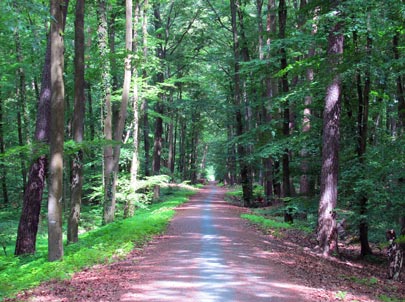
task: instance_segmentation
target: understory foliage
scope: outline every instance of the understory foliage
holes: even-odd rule
[[[0,299],[6,297],[23,289],[28,289],[48,280],[69,278],[73,273],[90,266],[101,263],[108,263],[122,259],[135,248],[140,248],[154,236],[163,232],[168,222],[174,214],[174,208],[187,201],[194,190],[174,188],[163,192],[161,202],[139,209],[134,217],[127,219],[120,219],[106,226],[101,227],[102,211],[96,206],[88,206],[83,209],[82,218],[82,228],[79,242],[65,247],[65,256],[63,261],[53,262],[47,262],[47,255],[46,228],[40,231],[36,255],[21,257],[14,257],[11,253],[0,257]],[[8,249],[12,251],[11,238],[4,237],[4,226],[15,230],[16,226],[11,220],[8,224],[0,224],[1,243],[5,242]],[[15,212],[14,210],[7,219],[11,219]],[[1,218],[5,218],[4,213]],[[7,242],[3,241],[11,239]]]

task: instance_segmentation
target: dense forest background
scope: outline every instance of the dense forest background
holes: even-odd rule
[[[17,255],[34,252],[39,220],[47,214],[49,221],[50,261],[63,256],[62,237],[66,230],[69,242],[78,241],[80,205],[92,203],[103,209],[103,225],[112,222],[117,214],[127,217],[144,204],[158,200],[161,182],[187,180],[194,184],[213,177],[227,185],[242,184],[244,206],[248,207],[279,203],[294,209],[313,209],[319,214],[318,231],[328,237],[328,222],[343,218],[362,243],[361,255],[370,254],[369,242],[383,242],[386,227],[405,232],[405,157],[404,32],[405,2],[396,0],[377,1],[235,0],[226,1],[144,0],[52,1],[55,14],[50,14],[49,3],[38,0],[7,1],[0,2],[0,183],[0,211],[18,213],[19,224],[1,220],[1,231],[13,229]],[[63,162],[57,159],[63,144]],[[48,190],[45,178],[51,174]]]

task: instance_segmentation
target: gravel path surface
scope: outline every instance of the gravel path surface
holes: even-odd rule
[[[271,262],[272,254],[269,246],[262,236],[247,226],[247,223],[239,218],[241,209],[223,202],[225,190],[212,186],[207,186],[194,196],[190,202],[178,209],[177,214],[170,224],[167,234],[147,248],[140,261],[133,266],[133,280],[126,280],[124,288],[117,293],[115,301],[255,301],[314,301],[310,296],[311,289],[295,284],[287,274],[283,271],[283,267]]]

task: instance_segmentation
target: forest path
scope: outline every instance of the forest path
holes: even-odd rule
[[[19,296],[19,301],[46,302],[136,302],[159,302],[209,302],[264,301],[269,302],[330,301],[326,298],[319,299],[319,289],[302,286],[305,281],[302,276],[294,278],[286,272],[286,265],[294,265],[294,260],[279,253],[280,249],[293,249],[287,244],[273,241],[256,230],[239,217],[244,209],[231,205],[224,201],[225,189],[210,185],[203,188],[186,203],[176,209],[177,213],[169,225],[166,234],[155,238],[152,242],[142,249],[136,249],[125,259],[109,265],[98,265],[75,274],[72,279],[59,281],[50,281],[33,290]]]
[[[229,301],[313,301],[309,296],[310,289],[292,283],[291,278],[283,271],[283,267],[271,262],[272,253],[268,242],[253,229],[248,227],[246,222],[239,218],[241,212],[240,208],[227,204],[224,200],[224,189],[211,185],[202,189],[188,203],[177,209],[177,214],[170,224],[167,233],[148,247],[142,257],[131,269],[133,273],[130,278],[121,282],[120,289],[115,297],[115,301]]]

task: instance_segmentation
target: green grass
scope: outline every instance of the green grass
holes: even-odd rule
[[[268,230],[272,229],[273,230],[282,229],[286,229],[291,228],[291,225],[287,223],[265,218],[262,216],[255,215],[251,214],[243,214],[242,213],[241,218],[249,220],[253,224],[257,225],[264,230]]]
[[[124,258],[135,247],[142,246],[154,236],[161,233],[165,230],[168,223],[175,213],[174,208],[187,201],[189,197],[193,192],[189,190],[176,190],[160,203],[154,204],[147,209],[138,210],[133,218],[117,221],[106,226],[100,227],[81,235],[77,244],[64,245],[64,260],[53,262],[47,262],[47,238],[38,238],[37,245],[37,254],[23,257],[5,256],[0,256],[0,302],[3,298],[14,295],[19,291],[37,286],[42,282],[53,279],[63,279],[68,278],[75,272],[99,263],[107,263]]]

